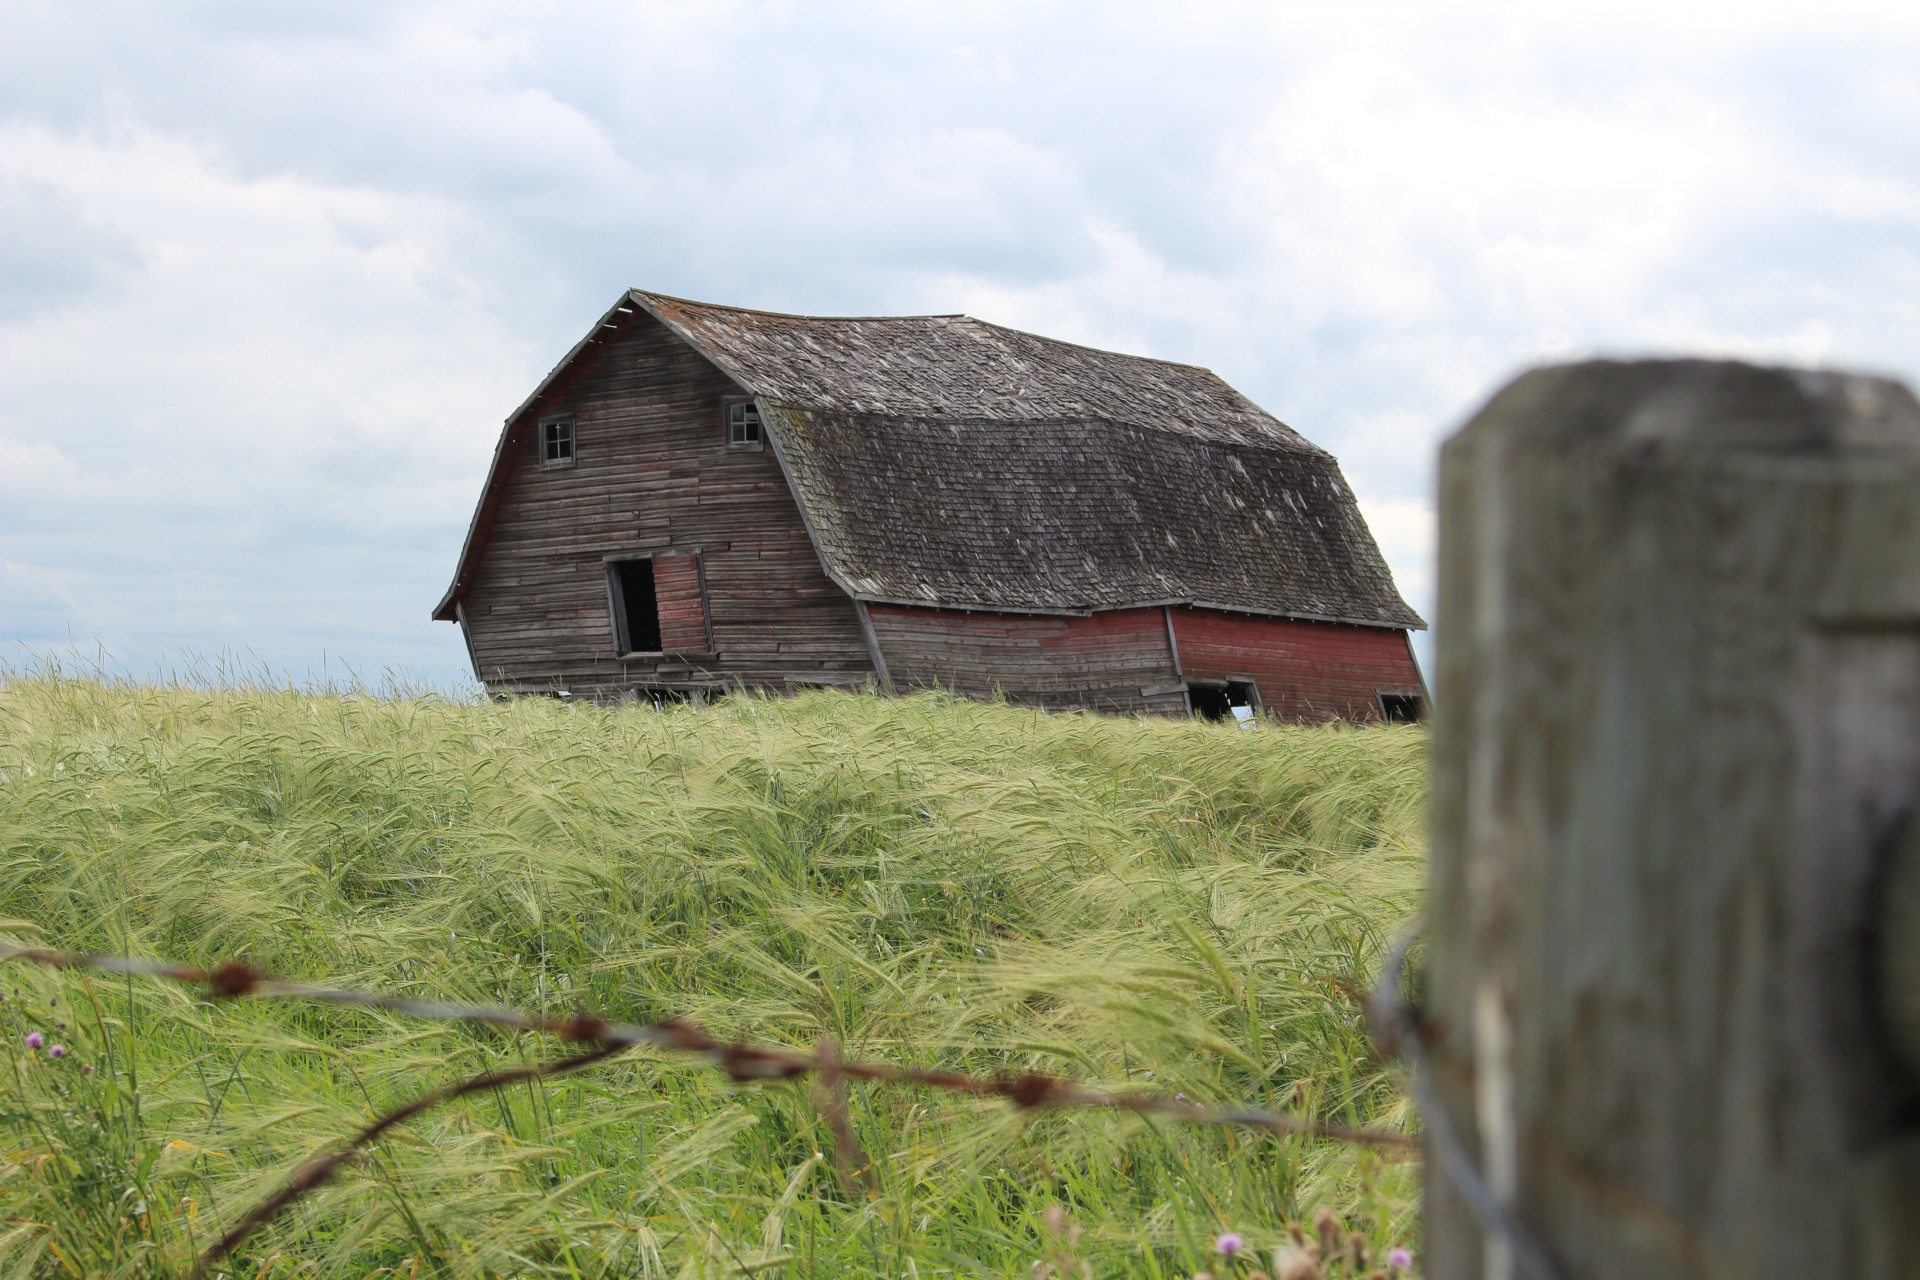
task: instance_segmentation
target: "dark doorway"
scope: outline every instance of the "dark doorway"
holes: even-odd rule
[[[1189,684],[1188,689],[1189,704],[1195,717],[1216,721],[1226,719],[1231,714],[1227,688],[1223,685],[1197,685]]]
[[[617,643],[620,653],[659,653],[662,643],[652,560],[618,561],[609,565],[611,591]]]

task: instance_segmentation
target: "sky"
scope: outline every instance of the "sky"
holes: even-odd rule
[[[1339,459],[1408,601],[1431,617],[1437,443],[1520,369],[1595,355],[1704,354],[1885,372],[1920,385],[1920,15],[1920,5],[1645,4],[942,3],[490,3],[0,0],[0,659],[16,669],[52,652],[143,677],[217,667],[301,682],[332,678],[462,688],[472,680],[456,627],[427,619],[447,583],[503,418],[629,285],[709,301],[812,314],[965,313],[1070,341],[1208,366]]]

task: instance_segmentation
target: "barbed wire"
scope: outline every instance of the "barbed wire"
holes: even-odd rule
[[[1081,1108],[1121,1111],[1197,1124],[1250,1128],[1272,1133],[1418,1151],[1420,1140],[1407,1135],[1320,1122],[1245,1104],[1211,1106],[1179,1097],[1089,1088],[1073,1080],[1035,1072],[990,1077],[843,1057],[829,1039],[812,1054],[774,1046],[716,1040],[688,1019],[670,1018],[647,1024],[616,1023],[582,1011],[561,1019],[508,1008],[413,999],[376,992],[320,986],[277,977],[245,961],[231,960],[209,969],[156,959],[69,953],[46,948],[0,945],[0,962],[19,960],[51,967],[159,977],[203,989],[215,1000],[250,998],[287,999],[377,1009],[412,1017],[516,1028],[591,1047],[586,1052],[507,1072],[488,1072],[428,1092],[380,1116],[334,1150],[305,1164],[282,1189],[255,1207],[202,1256],[193,1275],[199,1277],[263,1225],[329,1179],[341,1165],[392,1128],[440,1104],[468,1094],[598,1064],[623,1051],[641,1047],[700,1058],[738,1083],[766,1083],[815,1076],[814,1100],[834,1135],[837,1165],[848,1188],[868,1173],[846,1114],[845,1085],[850,1080],[921,1087],[1006,1100],[1020,1110]]]
[[[778,1047],[716,1041],[688,1019],[670,1018],[644,1025],[615,1023],[584,1012],[560,1019],[506,1008],[419,1000],[373,992],[316,986],[275,977],[243,961],[229,961],[210,970],[163,961],[113,956],[71,954],[43,948],[0,947],[0,962],[19,959],[54,967],[156,976],[205,987],[214,998],[284,998],[375,1008],[420,1018],[483,1023],[535,1031],[569,1041],[622,1048],[642,1047],[703,1057],[739,1083],[793,1079],[821,1069],[820,1055]],[[1003,1097],[1022,1109],[1079,1107],[1124,1110],[1195,1123],[1248,1127],[1289,1134],[1392,1147],[1418,1148],[1418,1140],[1410,1136],[1313,1121],[1247,1105],[1209,1106],[1174,1097],[1090,1089],[1069,1079],[1033,1072],[993,1077],[851,1059],[837,1059],[833,1070],[847,1079],[914,1085],[975,1095]]]

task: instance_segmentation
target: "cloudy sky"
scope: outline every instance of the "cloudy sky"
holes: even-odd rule
[[[71,646],[139,674],[220,659],[291,676],[397,673],[445,686],[469,679],[457,630],[426,617],[445,586],[501,420],[624,287],[809,313],[967,313],[1074,341],[1207,365],[1340,458],[1407,596],[1432,610],[1432,462],[1438,440],[1519,367],[1592,353],[1702,352],[1877,369],[1920,383],[1920,22],[1887,5],[1470,6],[1252,3],[487,3],[3,0],[0,19],[0,634],[8,661]]]

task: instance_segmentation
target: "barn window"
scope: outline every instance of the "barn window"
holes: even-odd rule
[[[1381,691],[1378,695],[1383,720],[1389,724],[1416,724],[1424,721],[1424,699],[1420,694],[1411,692],[1393,692]]]
[[[726,447],[731,451],[760,451],[764,445],[761,420],[758,407],[753,401],[743,398],[730,398],[725,401]]]
[[[544,468],[565,467],[574,465],[574,420],[570,415],[542,419],[540,426],[540,465]]]
[[[617,652],[622,653],[659,653],[663,649],[653,563],[651,559],[613,561],[607,565]]]

